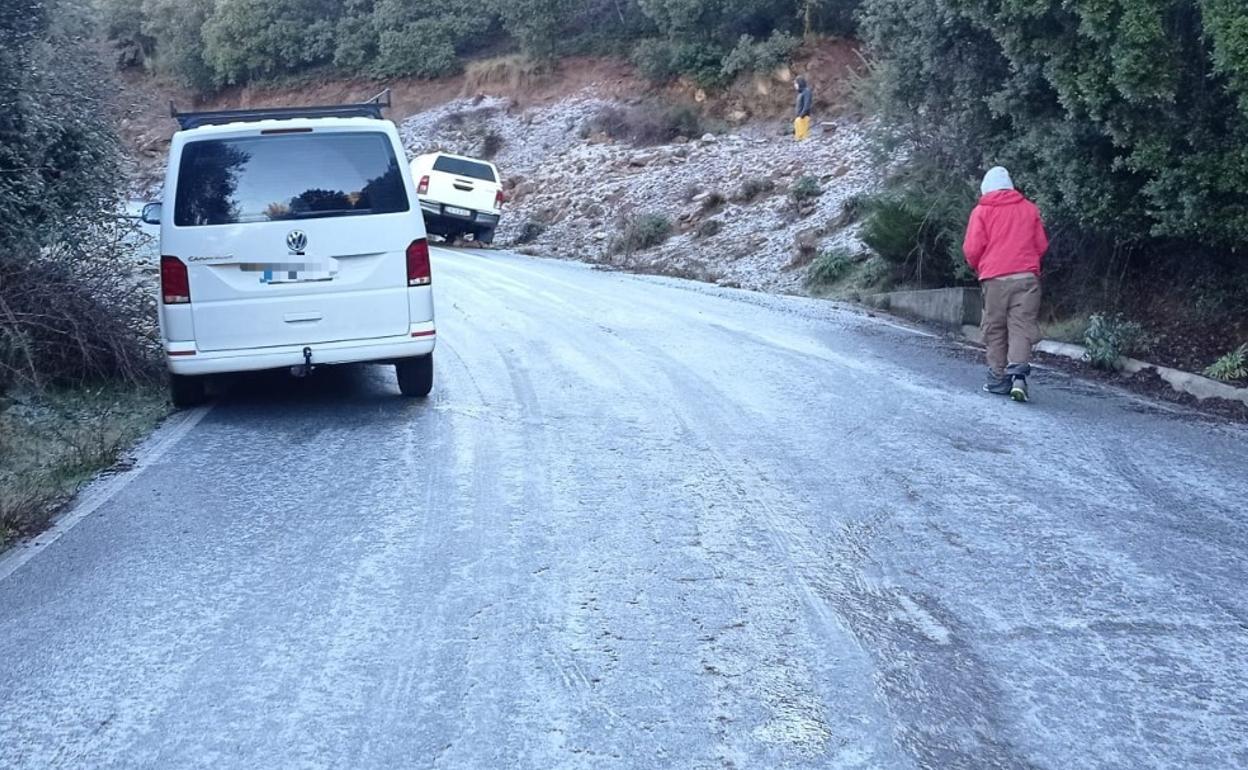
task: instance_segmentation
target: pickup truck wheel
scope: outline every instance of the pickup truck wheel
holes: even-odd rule
[[[493,243],[495,234],[495,228],[488,228],[484,229],[475,230],[474,239],[480,243],[489,244]]]
[[[169,389],[170,399],[175,408],[182,409],[189,408],[199,405],[205,400],[206,393],[204,379],[200,377],[170,374]]]
[[[396,362],[395,366],[398,383],[401,394],[406,397],[425,397],[430,393],[433,383],[433,358],[431,353],[427,355],[404,359]]]

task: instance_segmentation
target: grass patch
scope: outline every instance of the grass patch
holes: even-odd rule
[[[469,62],[465,69],[465,93],[474,94],[488,88],[501,86],[514,91],[540,83],[549,72],[549,66],[545,62],[518,54],[514,54]]]
[[[165,394],[160,387],[111,386],[48,390],[36,395],[22,392],[10,393],[0,404],[0,549],[20,535],[37,531],[58,508],[99,471],[112,465],[129,446],[149,432],[169,410]]]
[[[1089,317],[1084,314],[1071,317],[1047,323],[1041,324],[1041,336],[1046,339],[1073,344],[1083,344],[1085,339],[1089,324]]]

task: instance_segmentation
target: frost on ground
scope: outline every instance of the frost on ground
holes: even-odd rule
[[[882,176],[867,146],[861,124],[845,117],[817,128],[810,141],[795,143],[778,122],[744,125],[728,136],[680,137],[670,144],[640,147],[588,133],[587,125],[601,109],[615,104],[585,91],[556,103],[525,109],[508,100],[495,98],[461,99],[413,116],[401,125],[405,145],[412,155],[438,150],[477,156],[493,153],[510,195],[496,242],[546,256],[583,259],[625,269],[681,276],[745,288],[784,292],[800,292],[807,265],[819,251],[832,248],[862,249],[853,229],[837,225],[848,200],[872,190]],[[629,218],[658,213],[672,222],[672,236],[655,247],[629,252],[611,248],[613,240]],[[817,178],[823,193],[799,207],[787,193],[803,175]],[[750,200],[741,200],[740,191],[747,183],[764,190]]]

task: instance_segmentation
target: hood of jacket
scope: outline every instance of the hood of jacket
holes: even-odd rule
[[[1024,196],[1016,190],[1012,189],[1006,190],[996,190],[983,195],[979,201],[980,205],[994,207],[1013,205],[1026,200]]]

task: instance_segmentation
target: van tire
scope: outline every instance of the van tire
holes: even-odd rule
[[[204,402],[206,395],[205,383],[203,377],[171,374],[169,381],[169,389],[170,399],[174,407],[178,409],[184,409],[196,406]]]
[[[404,397],[415,398],[425,397],[430,393],[433,383],[433,358],[431,353],[426,355],[399,360],[395,363],[396,373],[400,392]]]
[[[495,228],[487,228],[476,230],[474,234],[474,240],[484,244],[492,244],[495,236]]]

